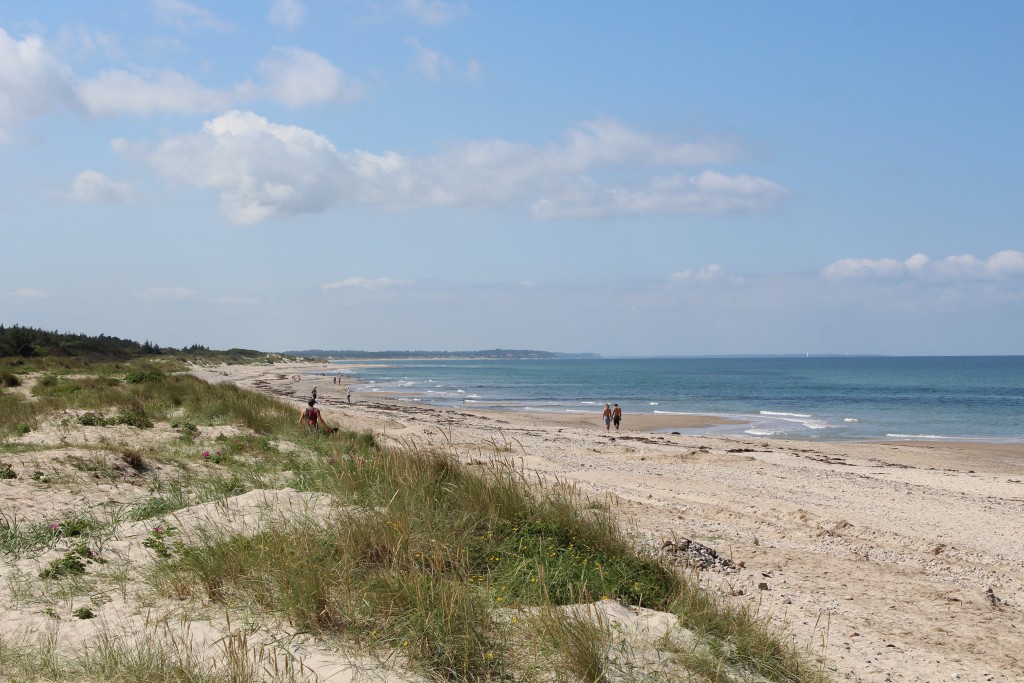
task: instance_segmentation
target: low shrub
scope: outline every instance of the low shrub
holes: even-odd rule
[[[152,428],[155,424],[140,407],[122,412],[113,419],[113,424],[119,424],[142,429],[145,428]]]
[[[50,527],[54,536],[64,538],[74,538],[84,536],[102,527],[102,524],[98,521],[88,517],[75,517],[56,523],[51,524]]]
[[[126,373],[124,381],[128,384],[138,384],[160,380],[164,377],[164,373],[154,370],[135,370]]]
[[[39,577],[45,579],[57,579],[72,575],[79,575],[85,573],[85,564],[79,556],[73,552],[68,552],[59,558],[55,559],[49,563],[49,565],[40,572]]]
[[[199,428],[194,424],[190,422],[175,422],[170,426],[180,432],[181,438],[184,442],[191,443],[199,436],[200,432]]]
[[[84,426],[105,426],[109,424],[108,420],[92,412],[86,412],[77,418],[77,423]]]

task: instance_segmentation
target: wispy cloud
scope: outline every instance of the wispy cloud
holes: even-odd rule
[[[438,81],[452,79],[468,82],[478,82],[483,76],[483,66],[477,59],[472,58],[463,65],[459,65],[455,60],[423,45],[418,39],[412,38],[406,42],[414,48],[414,56],[413,67],[415,71],[432,81]]]
[[[206,9],[182,0],[152,0],[156,19],[181,31],[189,31],[195,29],[211,30],[222,33],[231,31],[231,25]]]
[[[821,277],[831,281],[854,280],[896,280],[910,278],[939,281],[972,280],[988,280],[1024,276],[1024,251],[1004,250],[986,259],[980,259],[970,254],[951,256],[938,260],[933,260],[924,254],[918,253],[903,261],[891,258],[865,259],[847,258],[834,262],[821,271]]]
[[[233,111],[206,122],[199,132],[165,139],[148,157],[153,166],[170,178],[220,191],[222,209],[232,222],[248,225],[271,217],[323,211],[337,204],[369,204],[392,210],[432,206],[530,206],[538,219],[581,218],[658,214],[749,212],[769,209],[789,194],[786,189],[769,180],[745,175],[728,175],[715,171],[647,177],[652,169],[685,167],[736,160],[740,151],[733,141],[706,140],[684,141],[643,133],[611,119],[583,122],[568,131],[563,141],[542,146],[499,139],[454,143],[434,156],[412,157],[395,152],[339,151],[326,137],[302,127],[276,124],[251,112]],[[617,178],[631,175],[640,179],[630,185],[601,183],[599,179],[605,170]]]
[[[43,290],[31,288],[22,288],[14,291],[12,294],[17,297],[37,299],[40,298],[45,298],[49,297],[49,293]]]
[[[654,178],[642,185],[601,187],[587,182],[569,192],[543,198],[532,206],[534,216],[540,219],[572,218],[578,219],[659,214],[712,214],[749,212],[754,213],[769,210],[790,194],[787,189],[767,179],[742,175],[732,176],[712,171],[706,171],[695,176],[681,175]]]
[[[411,39],[407,42],[415,49],[415,59],[414,64],[416,71],[427,77],[429,80],[439,80],[443,74],[451,71],[454,67],[454,61],[422,45],[418,39]]]
[[[269,11],[268,19],[272,24],[292,30],[298,27],[304,19],[306,10],[304,5],[298,0],[274,0]]]
[[[102,173],[94,170],[88,169],[76,175],[71,184],[71,192],[67,197],[75,201],[86,203],[125,203],[131,201],[133,197],[133,192],[129,183],[113,181]]]
[[[261,63],[259,68],[265,84],[262,91],[267,97],[293,108],[309,105],[317,105],[332,102],[344,103],[358,99],[362,95],[364,88],[358,80],[348,76],[329,61],[318,54],[297,48],[275,48]]]
[[[339,281],[327,283],[320,286],[324,291],[346,288],[371,289],[377,289],[400,285],[408,285],[408,281],[397,280],[386,277],[371,279],[360,277],[352,277]]]
[[[116,115],[123,114],[146,115],[158,113],[189,114],[222,111],[240,98],[240,92],[205,88],[190,78],[173,71],[131,73],[126,71],[105,71],[95,78],[82,81],[77,87],[77,95],[87,111],[96,115]]]
[[[720,284],[735,286],[743,285],[747,281],[742,277],[728,274],[723,266],[716,264],[709,264],[700,267],[697,271],[690,270],[680,271],[671,274],[668,279],[670,284],[676,286],[682,285],[687,286],[691,285],[706,286]]]
[[[222,111],[236,105],[259,100],[277,101],[291,108],[332,103],[348,103],[361,97],[365,89],[361,82],[348,76],[328,60],[316,53],[296,48],[274,48],[258,65],[263,81],[259,83],[244,81],[225,89],[207,88],[191,78],[173,71],[152,72],[143,70],[132,72],[121,70],[106,71],[94,78],[83,80],[76,86],[76,94],[86,111],[95,115],[148,115],[157,113],[190,114]]]
[[[421,23],[430,26],[441,26],[454,20],[468,12],[468,5],[464,2],[453,2],[441,0],[402,0],[401,5],[402,10],[409,16]]]
[[[259,299],[250,298],[235,296],[224,296],[211,299],[211,302],[226,305],[255,305],[261,303]]]
[[[185,300],[194,298],[198,293],[196,290],[182,287],[157,287],[139,291],[134,294],[137,299],[150,301],[165,300]]]
[[[207,87],[191,77],[170,69],[108,69],[88,78],[76,79],[73,73],[37,35],[15,40],[0,27],[0,142],[11,138],[15,127],[34,118],[63,111],[75,111],[97,116],[172,114],[185,115],[220,112],[256,101],[276,101],[293,108],[332,103],[348,103],[361,98],[366,88],[359,80],[349,76],[320,54],[296,48],[274,48],[258,64],[262,82],[241,81],[224,88]]]

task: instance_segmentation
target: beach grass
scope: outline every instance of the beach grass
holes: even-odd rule
[[[158,519],[202,502],[223,501],[256,488],[289,488],[324,496],[324,507],[239,536],[211,532],[186,544],[147,544],[159,556],[149,577],[153,586],[171,599],[249,611],[412,669],[438,681],[533,680],[539,671],[562,672],[549,680],[766,680],[790,683],[822,683],[828,679],[818,659],[772,628],[765,617],[715,596],[624,532],[612,510],[561,481],[536,481],[505,451],[486,462],[463,463],[454,453],[429,449],[382,447],[371,434],[342,431],[330,438],[298,427],[295,408],[270,397],[178,373],[174,363],[55,363],[17,374],[20,387],[0,389],[0,401],[13,410],[0,419],[7,452],[26,452],[16,439],[20,426],[67,420],[67,429],[127,425],[144,431],[148,424],[173,425],[177,435],[154,452],[121,448],[123,461],[148,482],[150,495],[120,509],[109,521],[63,520],[66,530],[10,517],[0,518],[0,553],[14,558],[48,549],[62,533],[103,536],[115,522]],[[163,641],[131,642],[111,636],[66,667],[100,680],[238,680],[233,672],[207,669]],[[608,623],[567,607],[604,600],[672,613],[689,636],[663,641],[656,674],[629,672],[610,653],[629,649]],[[0,662],[29,661],[32,657],[8,644],[0,648]],[[202,436],[205,427],[232,428],[216,437]],[[119,472],[96,469],[92,474],[110,479]],[[103,466],[68,461],[71,469]],[[240,672],[251,661],[236,653]],[[70,680],[55,673],[44,680]]]

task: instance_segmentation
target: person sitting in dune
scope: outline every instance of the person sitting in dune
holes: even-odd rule
[[[325,422],[320,410],[315,406],[316,402],[313,398],[308,401],[308,407],[302,411],[299,420],[299,424],[305,424],[307,428],[312,431],[323,429],[330,433],[338,432],[338,428],[332,428]]]

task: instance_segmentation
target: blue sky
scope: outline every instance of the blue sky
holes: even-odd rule
[[[1024,3],[1009,1],[782,2],[331,0],[73,2],[4,0],[0,13],[0,322],[185,345],[263,349],[432,349],[529,348],[622,355],[771,353],[1024,354]]]

